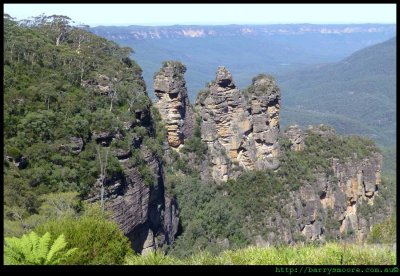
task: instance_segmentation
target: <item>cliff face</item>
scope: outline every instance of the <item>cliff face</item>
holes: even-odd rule
[[[176,201],[164,192],[164,175],[162,162],[153,154],[143,146],[140,151],[143,153],[144,160],[149,166],[154,176],[154,180],[152,185],[145,183],[140,172],[130,161],[130,157],[126,156],[118,158],[124,173],[122,173],[108,177],[105,183],[104,202],[106,210],[111,211],[112,217],[119,225],[124,234],[130,239],[133,249],[137,252],[144,252],[161,247],[165,244],[172,243],[178,230],[179,218],[179,209]],[[99,178],[88,197],[89,202],[100,201],[101,182]]]
[[[323,125],[310,127],[306,133],[298,126],[290,126],[281,137],[280,132],[280,92],[274,80],[265,74],[253,78],[252,85],[242,91],[237,88],[231,74],[226,68],[221,66],[217,70],[215,79],[199,94],[196,104],[196,110],[200,116],[201,140],[207,147],[204,158],[195,164],[191,161],[196,159],[189,153],[182,152],[180,156],[188,154],[188,165],[200,167],[200,177],[204,180],[218,183],[237,178],[243,171],[254,170],[277,169],[280,165],[281,152],[279,140],[286,136],[290,144],[290,150],[300,154],[307,150],[306,141],[307,135],[313,134],[320,138],[316,140],[320,146],[338,138],[334,129]],[[290,191],[288,197],[277,199],[283,203],[283,208],[262,222],[270,231],[267,236],[261,235],[253,229],[249,229],[255,239],[254,244],[275,243],[279,241],[290,243],[303,239],[310,240],[323,240],[327,238],[354,237],[359,241],[364,240],[374,220],[358,211],[368,205],[373,205],[381,182],[380,175],[382,164],[382,155],[376,152],[360,159],[356,156],[345,159],[329,158],[330,169],[312,169],[312,178],[295,184],[300,187]],[[184,68],[173,63],[167,63],[155,77],[156,94],[159,98],[158,107],[168,130],[168,140],[171,147],[184,146],[183,127],[188,120],[193,127],[193,117],[189,121],[187,115],[190,109],[183,78]],[[295,158],[283,162],[297,162]],[[314,153],[304,152],[311,158]]]
[[[273,79],[261,75],[254,79],[252,86],[244,93],[236,87],[231,74],[225,67],[219,67],[216,74],[216,78],[205,91],[200,94],[196,105],[202,119],[201,129],[203,142],[207,143],[210,160],[213,165],[211,175],[215,181],[224,181],[233,176],[231,172],[234,167],[239,166],[246,170],[270,168],[275,170],[279,165],[278,160],[279,152],[278,145],[279,123],[279,109],[280,91]]]
[[[193,131],[193,113],[191,109],[187,93],[186,84],[183,76],[186,70],[185,66],[179,62],[168,61],[164,63],[161,69],[154,78],[154,84],[155,94],[159,100],[155,105],[158,109],[164,122],[165,122],[168,135],[168,143],[172,148],[176,148],[183,144],[185,138],[190,137]]]
[[[291,194],[291,202],[286,205],[286,209],[290,215],[290,219],[294,220],[296,224],[292,224],[292,234],[301,233],[306,239],[313,240],[323,240],[328,235],[336,238],[350,236],[354,236],[359,241],[363,241],[369,231],[369,227],[373,224],[372,218],[363,216],[359,210],[367,205],[373,205],[375,197],[378,192],[378,188],[381,183],[381,170],[383,159],[381,153],[373,153],[370,157],[359,159],[352,159],[342,162],[334,158],[331,161],[333,175],[314,171],[315,178],[314,182],[307,183],[301,186],[299,191]],[[285,134],[291,141],[291,148],[295,151],[304,150],[304,143],[299,143],[299,141],[304,141],[306,135],[302,133],[298,126],[291,126]],[[331,129],[326,129],[322,126],[310,128],[310,131],[322,137],[330,137],[336,133]],[[289,227],[280,226],[282,232],[288,232]],[[292,240],[288,239],[285,241],[289,242]]]
[[[150,137],[154,136],[154,121],[148,105],[139,109],[135,109],[133,119],[122,122],[122,128],[114,127],[110,130],[100,132],[92,131],[91,136],[102,153],[104,161],[107,150],[109,157],[116,158],[121,168],[121,172],[115,173],[108,173],[104,182],[104,200],[105,210],[110,211],[112,215],[112,219],[116,221],[125,235],[130,239],[133,248],[136,252],[144,253],[172,243],[178,231],[179,213],[177,202],[164,191],[164,170],[162,160],[143,144],[143,138],[138,133],[139,128]],[[101,201],[101,176],[93,186],[87,197],[88,202]],[[137,164],[138,160],[147,166],[152,179],[145,181],[141,166]],[[126,144],[124,148],[114,147],[118,144]]]
[[[304,137],[303,132],[299,126],[297,125],[292,125],[294,126],[289,126],[284,135],[289,138],[289,140],[291,143],[291,150],[298,151],[303,151],[304,149]]]

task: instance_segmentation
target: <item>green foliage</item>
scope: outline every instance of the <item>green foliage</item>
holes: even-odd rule
[[[22,234],[59,212],[59,206],[48,205],[40,210],[41,200],[45,195],[58,197],[60,192],[78,192],[82,197],[88,194],[100,173],[96,151],[96,142],[93,138],[93,132],[121,133],[126,138],[111,147],[129,149],[133,131],[122,129],[122,123],[128,121],[135,123],[135,129],[141,128],[142,140],[153,134],[148,123],[144,126],[135,116],[135,111],[148,112],[151,103],[145,91],[145,85],[141,75],[142,71],[135,61],[129,59],[132,49],[125,47],[121,48],[115,43],[99,37],[83,29],[72,27],[70,19],[64,16],[57,15],[51,16],[41,15],[32,19],[17,22],[10,17],[4,17],[4,110],[3,114],[5,129],[5,153],[15,160],[22,158],[27,160],[27,168],[17,169],[12,164],[7,162],[4,178],[5,208],[7,235]],[[111,178],[123,171],[116,157],[109,156],[107,174]],[[83,139],[82,149],[73,151],[72,137]],[[142,173],[148,177],[148,172],[144,169]],[[58,198],[61,204],[66,202]]]
[[[145,184],[149,186],[153,186],[156,180],[155,175],[150,167],[146,164],[142,163],[139,167],[138,169],[141,177]]]
[[[282,95],[282,100],[285,104],[282,114],[282,118],[288,125],[296,123],[303,126],[318,123],[331,124],[340,134],[347,134],[367,136],[376,141],[381,145],[394,146],[396,138],[395,128],[396,124],[395,114],[396,85],[396,40],[393,38],[382,43],[359,50],[340,62],[317,66],[310,66],[301,70],[291,72],[283,75],[279,78],[282,91],[286,91]]]
[[[168,252],[174,256],[183,257],[202,250],[207,250],[214,254],[220,252],[224,249],[222,241],[227,238],[230,248],[242,248],[254,240],[254,232],[266,237],[272,232],[279,236],[278,230],[270,226],[267,217],[273,221],[279,217],[285,220],[292,220],[285,207],[292,199],[291,193],[298,191],[301,186],[308,185],[314,187],[316,182],[315,172],[324,172],[332,177],[331,158],[337,158],[342,162],[364,158],[369,156],[378,150],[372,141],[356,137],[321,136],[308,131],[305,142],[307,147],[301,152],[295,152],[290,149],[290,141],[286,138],[282,137],[279,142],[281,146],[280,167],[276,172],[269,170],[244,172],[235,180],[231,179],[217,186],[211,185],[199,180],[199,173],[196,169],[204,158],[199,158],[192,152],[186,149],[186,143],[181,155],[171,152],[170,157],[173,161],[167,168],[167,174],[165,180],[166,191],[175,196],[181,207],[181,217],[183,233],[176,240]],[[339,222],[334,218],[332,210],[328,210],[324,224],[324,229],[328,240],[336,239],[339,234]],[[374,208],[384,208],[377,196]],[[295,241],[302,241],[302,236],[296,236]],[[197,132],[192,139],[199,138]],[[243,229],[252,229],[250,233]],[[245,221],[246,228],[242,227]],[[291,227],[296,227],[294,222]]]
[[[162,62],[162,66],[163,68],[168,67],[168,66],[173,67],[175,76],[177,76],[185,73],[186,71],[186,66],[180,62],[178,61],[168,60],[170,61],[164,61]]]
[[[327,170],[331,166],[330,159],[333,158],[337,158],[341,162],[353,160],[360,160],[364,158],[369,157],[375,152],[380,152],[380,151],[372,140],[358,136],[341,136],[335,135],[324,137],[310,131],[307,131],[307,136],[305,140],[305,144],[306,148],[304,153],[312,164],[316,169]]]
[[[254,85],[257,80],[258,82],[258,80],[267,78],[271,80],[275,80],[273,76],[271,75],[269,75],[262,73],[260,74],[259,74],[256,76],[252,78],[252,84]]]
[[[334,213],[333,209],[330,208],[327,210],[326,219],[324,223],[324,227],[326,236],[326,240],[330,241],[331,240],[335,241],[338,237],[340,225],[340,222],[334,217]]]
[[[124,264],[129,265],[156,265],[173,264],[177,264],[176,261],[178,261],[174,258],[164,254],[164,253],[160,251],[157,251],[153,252],[147,253],[143,255],[135,254],[131,254],[127,255],[124,261]]]
[[[92,115],[92,124],[91,126],[93,130],[98,131],[113,131],[121,127],[116,115],[112,113],[105,109],[97,109]]]
[[[185,140],[184,147],[181,152],[185,153],[194,152],[197,158],[199,159],[203,158],[203,157],[207,151],[207,146],[201,139],[201,118],[199,115],[196,119],[196,123],[193,135],[190,139]]]
[[[67,264],[121,264],[126,254],[131,251],[129,240],[121,231],[116,223],[107,219],[100,210],[93,209],[89,209],[84,215],[78,218],[73,218],[69,217],[51,221],[39,226],[36,232],[41,233],[49,232],[57,237],[60,233],[64,233],[66,241],[68,241],[68,248],[75,247],[79,247],[79,251],[65,262]]]
[[[242,222],[242,217],[238,212],[230,198],[225,196],[212,184],[207,184],[192,176],[175,175],[167,174],[165,182],[166,188],[178,200],[181,212],[180,215],[183,230],[183,234],[178,237],[169,250],[170,254],[177,256],[187,256],[195,252],[206,250],[216,253],[222,250],[221,242],[226,238],[229,239],[231,248],[240,247],[248,243]]]
[[[14,160],[17,159],[21,158],[22,156],[22,155],[21,151],[17,148],[11,145],[6,145],[5,148],[5,154],[12,157]]]
[[[391,245],[395,243],[396,243],[396,219],[393,215],[393,217],[387,219],[380,223],[376,224],[374,224],[372,230],[369,234],[367,239],[368,243],[377,244],[387,244]]]
[[[396,262],[396,251],[389,247],[375,247],[352,244],[328,243],[322,246],[310,245],[303,246],[299,245],[293,246],[269,247],[265,248],[250,247],[243,249],[225,251],[216,256],[204,251],[194,254],[185,258],[177,258],[169,255],[165,256],[159,252],[152,252],[143,256],[137,255],[131,255],[126,257],[125,264],[130,265],[394,265]]]
[[[43,111],[41,112],[32,112],[28,113],[25,117],[21,119],[19,126],[18,124],[19,131],[19,135],[21,135],[21,139],[24,139],[28,145],[32,145],[33,143],[41,141],[45,142],[54,138],[51,131],[54,126],[56,122],[56,118],[54,112],[50,111]]]
[[[49,232],[46,232],[41,238],[34,232],[29,233],[31,234],[25,235],[20,238],[13,237],[11,238],[5,238],[4,253],[4,258],[5,264],[12,265],[49,265],[60,264],[66,262],[77,253],[78,248],[66,249],[67,243],[63,234],[59,235],[50,247],[51,236]]]
[[[39,225],[45,223],[50,220],[59,219],[65,217],[71,217],[76,216],[78,212],[82,209],[81,203],[77,192],[66,192],[62,193],[50,193],[40,196],[36,199],[39,205],[36,209],[38,213],[30,214],[26,211],[24,205],[16,206],[12,206],[12,204],[6,204],[4,212],[5,216],[4,225],[4,235],[8,237],[13,236],[19,237],[35,228]]]
[[[315,181],[315,178],[313,174],[313,169],[315,168],[316,160],[312,159],[310,155],[306,152],[295,152],[290,149],[290,144],[288,138],[284,138],[280,140],[281,147],[280,168],[277,173],[280,179],[285,183],[286,183],[291,191],[297,191],[303,183]],[[321,160],[317,160],[327,163],[329,161],[326,161],[321,158]]]
[[[40,196],[40,198],[43,202],[39,208],[39,212],[43,217],[54,219],[59,218],[67,216],[74,216],[82,208],[79,199],[77,192],[65,192],[63,193],[52,193]]]
[[[142,151],[137,149],[133,149],[132,151],[132,155],[129,161],[130,162],[130,166],[135,167],[137,168],[144,183],[149,186],[153,186],[156,180],[156,179],[155,175],[153,171],[149,166],[149,165],[145,160]]]

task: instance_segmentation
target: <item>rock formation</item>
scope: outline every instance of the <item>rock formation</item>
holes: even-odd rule
[[[294,126],[289,126],[287,130],[285,132],[285,136],[288,137],[291,144],[291,150],[298,151],[303,151],[305,146],[304,141],[304,137],[303,132],[299,126],[297,125],[292,125]]]
[[[240,91],[235,85],[231,74],[226,68],[221,66],[217,71],[215,81],[211,82],[208,88],[200,94],[196,104],[202,119],[202,139],[208,146],[210,160],[213,166],[211,174],[216,181],[225,181],[232,176],[231,167],[240,166],[246,170],[270,168],[275,169],[279,166],[278,159],[279,154],[278,141],[279,127],[280,91],[273,79],[265,75],[260,75],[253,79],[253,84],[244,92]]]
[[[315,182],[303,184],[298,192],[293,193],[291,197],[292,202],[287,205],[287,209],[290,217],[296,221],[296,228],[303,234],[306,239],[315,240],[324,239],[324,233],[329,231],[335,233],[335,237],[344,236],[349,232],[353,232],[357,240],[361,241],[365,238],[370,226],[373,222],[368,217],[363,217],[358,210],[366,204],[373,205],[375,196],[378,192],[378,187],[381,183],[381,169],[383,161],[383,156],[379,153],[373,153],[370,157],[362,159],[350,159],[344,162],[339,162],[338,158],[331,160],[333,175],[322,173],[314,173],[315,177]],[[297,126],[290,126],[284,135],[287,136],[292,143],[292,150],[299,151],[299,141],[304,141],[306,134],[302,134],[301,129]],[[322,137],[327,138],[335,134],[334,129],[321,125],[319,126],[310,126],[309,131]],[[328,229],[332,223],[338,223],[337,230]]]
[[[172,243],[178,230],[179,218],[179,211],[177,203],[173,198],[164,193],[164,175],[162,162],[149,151],[143,148],[144,158],[147,163],[155,175],[154,184],[150,186],[144,182],[138,169],[129,163],[129,157],[119,160],[124,172],[122,174],[114,175],[108,178],[105,185],[105,208],[113,214],[112,218],[117,222],[123,232],[130,240],[132,244],[132,248],[137,252],[144,252]],[[88,202],[100,201],[100,190],[101,184],[99,178],[88,197]]]
[[[133,248],[136,252],[144,253],[172,243],[178,231],[179,219],[179,210],[176,200],[164,192],[164,172],[162,160],[144,145],[142,138],[137,136],[135,128],[144,128],[149,130],[154,128],[152,117],[148,105],[136,110],[133,119],[122,123],[122,129],[117,128],[109,130],[91,132],[91,137],[99,147],[109,151],[109,155],[117,159],[123,172],[106,175],[104,187],[104,201],[105,209],[111,212],[113,221],[116,221],[122,231],[130,240]],[[101,179],[100,177],[86,196],[88,202],[100,201]],[[154,177],[150,184],[146,182],[134,160],[139,160],[147,166]],[[123,148],[116,147],[114,142],[121,142],[125,141],[127,146]],[[74,151],[81,145],[75,140]],[[133,157],[133,151],[137,153]]]
[[[168,136],[168,143],[172,148],[177,148],[184,143],[184,139],[191,136],[193,129],[194,118],[189,101],[185,81],[183,76],[186,70],[185,66],[179,62],[169,61],[164,63],[160,71],[155,75],[154,82],[155,95],[158,97],[158,101],[155,105],[158,109],[162,118],[166,125]]]

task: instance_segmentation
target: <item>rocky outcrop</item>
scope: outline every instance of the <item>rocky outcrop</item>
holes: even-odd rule
[[[7,161],[13,163],[15,167],[19,168],[17,169],[22,169],[26,168],[28,164],[28,160],[24,156],[20,156],[13,158],[15,157],[7,156],[6,154],[6,157]]]
[[[105,209],[111,211],[112,217],[118,224],[126,236],[130,239],[133,249],[137,252],[146,252],[163,246],[172,243],[178,231],[179,219],[179,210],[176,201],[164,193],[164,175],[162,162],[149,151],[143,148],[144,158],[154,174],[154,182],[151,186],[144,182],[137,168],[124,160],[120,160],[120,163],[123,168],[123,173],[109,177],[105,184],[105,193],[104,195]],[[88,202],[99,201],[101,184],[99,179],[88,196]]]
[[[362,204],[368,204],[373,205],[375,196],[378,191],[378,187],[381,183],[381,170],[383,159],[381,154],[375,153],[372,158],[363,159],[357,162],[353,161],[349,161],[343,164],[339,163],[335,158],[332,163],[334,175],[338,180],[338,186],[340,191],[344,194],[346,202],[346,209],[338,217],[341,224],[340,231],[341,234],[349,232],[349,230],[355,232],[357,239],[361,241],[364,239],[368,231],[366,221],[370,218],[364,218],[360,216],[358,210]],[[327,193],[327,201],[334,201],[335,197],[331,196]]]
[[[363,241],[369,231],[369,227],[373,224],[370,217],[366,217],[358,210],[366,205],[373,205],[381,183],[381,171],[383,160],[382,154],[373,151],[370,156],[362,159],[352,158],[342,161],[335,158],[331,159],[332,173],[320,172],[314,172],[315,181],[302,184],[298,192],[292,192],[290,201],[285,208],[290,215],[290,218],[296,222],[292,227],[294,233],[299,232],[308,240],[324,240],[327,235],[336,238],[345,238],[348,236],[354,237],[359,241]],[[299,151],[299,141],[303,141],[307,135],[302,133],[298,126],[290,126],[284,135],[288,137],[291,142],[291,149],[294,151]],[[312,133],[317,134],[325,139],[335,135],[335,130],[324,125],[311,126],[307,129]],[[283,227],[281,231],[286,230]]]
[[[301,129],[298,125],[294,125],[288,127],[284,134],[289,140],[291,144],[290,146],[292,151],[303,151],[305,147],[304,139],[304,135],[302,130]]]
[[[335,136],[336,134],[336,133],[335,129],[326,125],[322,124],[321,124],[317,126],[312,125],[308,126],[308,130],[313,133],[325,138]]]
[[[217,69],[215,81],[211,82],[206,90],[199,95],[196,105],[202,119],[201,129],[203,142],[207,143],[209,159],[212,165],[212,175],[215,181],[225,181],[233,176],[231,172],[233,167],[240,167],[246,170],[271,168],[276,169],[279,165],[278,158],[279,154],[278,139],[279,129],[280,91],[273,79],[265,75],[260,75],[253,79],[253,83],[244,93],[236,87],[230,72],[222,66]]]
[[[185,66],[179,62],[169,61],[164,63],[160,71],[155,75],[154,82],[155,95],[158,97],[158,101],[155,105],[158,109],[164,122],[165,122],[168,135],[168,142],[171,147],[176,148],[183,144],[185,139],[191,136],[193,132],[194,122],[194,118],[187,94],[186,84],[183,76],[186,70]]]

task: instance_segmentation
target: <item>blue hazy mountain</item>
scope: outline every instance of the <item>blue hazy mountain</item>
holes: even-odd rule
[[[238,25],[216,26],[184,26],[180,25],[157,27],[151,26],[128,26],[124,27],[102,26],[91,28],[92,32],[123,45],[132,47],[135,51],[133,57],[141,66],[150,96],[153,97],[153,74],[159,70],[162,61],[169,60],[178,60],[187,66],[186,78],[190,100],[194,100],[199,90],[203,89],[206,82],[211,81],[214,77],[217,66],[224,65],[231,71],[238,86],[242,88],[250,85],[252,77],[262,72],[268,73],[273,75],[295,70],[311,64],[335,62],[362,48],[384,41],[394,36],[397,28],[394,24],[315,25],[309,24],[277,24],[275,25]]]
[[[336,63],[321,65],[314,65],[307,68],[278,76],[279,83],[282,91],[282,102],[284,103],[282,115],[282,123],[287,124],[297,123],[301,125],[306,125],[318,122],[330,124],[340,132],[346,134],[359,134],[368,136],[385,145],[394,145],[396,140],[396,39],[393,38],[384,42],[360,50]]]

